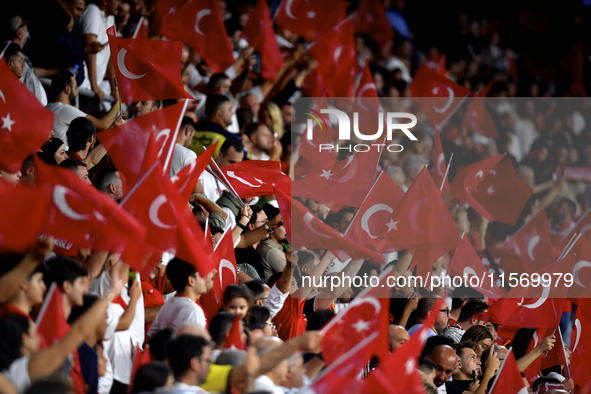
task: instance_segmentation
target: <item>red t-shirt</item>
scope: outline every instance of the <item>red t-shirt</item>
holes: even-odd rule
[[[22,310],[13,305],[9,303],[5,303],[0,309],[0,320],[7,316],[17,314],[25,317],[32,321],[33,321],[28,313],[23,312]]]
[[[165,301],[161,293],[148,281],[144,279],[144,277],[140,276],[141,282],[142,293],[144,298],[144,308],[155,308],[164,305]],[[151,325],[152,324],[148,322],[145,326],[146,334]]]
[[[277,328],[279,338],[286,341],[299,335],[306,331],[307,323],[307,319],[303,311],[304,311],[305,299],[299,298],[294,298],[290,295],[288,295],[283,307],[274,318],[273,321]]]

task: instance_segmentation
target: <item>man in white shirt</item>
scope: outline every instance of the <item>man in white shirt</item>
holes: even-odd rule
[[[197,272],[194,266],[176,257],[168,263],[166,270],[166,274],[170,282],[177,294],[163,305],[158,313],[147,334],[150,337],[160,330],[167,328],[175,329],[180,326],[187,323],[193,324],[205,328],[206,326],[206,319],[202,307],[196,303],[201,295],[213,288],[213,278],[217,271],[214,268],[207,276],[203,277]]]
[[[108,42],[107,29],[116,24],[113,16],[117,15],[120,5],[120,0],[102,0],[97,4],[87,4],[80,19],[76,22],[77,26],[76,32],[81,45],[86,46],[91,44],[96,41],[103,44]],[[85,73],[86,77],[81,87],[94,90],[101,102],[105,95],[103,89],[108,88],[109,84],[98,87],[105,77],[108,68],[113,66],[110,63],[110,51],[108,45],[96,54],[88,54],[85,64]]]
[[[254,382],[254,391],[265,391],[274,394],[283,394],[285,393],[280,387],[286,379],[289,371],[289,363],[287,359],[283,359],[272,369],[264,374],[257,377]],[[265,357],[263,356],[284,343],[281,340],[275,337],[265,337],[255,343],[260,357]]]
[[[56,137],[62,140],[68,149],[67,137],[66,133],[72,120],[79,117],[86,117],[92,121],[97,131],[100,131],[109,128],[116,121],[120,105],[118,93],[115,93],[116,101],[108,112],[101,118],[96,118],[83,112],[74,106],[78,94],[77,87],[77,83],[73,75],[69,71],[65,71],[52,78],[50,90],[51,101],[46,107],[55,114],[53,128]]]
[[[221,146],[218,157],[215,159],[216,163],[220,168],[234,163],[242,162],[244,155],[244,147],[239,139],[228,138]],[[209,172],[205,171],[200,176],[199,181],[203,190],[202,193],[210,200],[215,202],[221,197],[224,190],[226,190],[225,186],[212,175]]]
[[[169,171],[169,177],[173,177],[181,171],[185,167],[189,165],[198,158],[197,157],[196,153],[188,148],[191,144],[196,128],[195,122],[189,116],[184,116],[182,120],[174,149]]]
[[[176,381],[175,388],[172,392],[187,393],[187,392],[198,393],[208,393],[198,386],[206,382],[212,360],[212,350],[210,346],[210,342],[201,336],[187,335],[181,335],[172,341],[168,346],[168,354],[169,364],[173,372]]]

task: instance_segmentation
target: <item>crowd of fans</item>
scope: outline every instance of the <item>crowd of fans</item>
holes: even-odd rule
[[[80,248],[75,256],[62,256],[51,237],[41,238],[29,253],[4,253],[0,260],[0,393],[68,393],[213,392],[300,393],[325,367],[321,352],[322,327],[349,304],[364,288],[322,288],[301,281],[302,274],[318,278],[343,271],[350,276],[378,276],[384,268],[369,260],[344,268],[328,251],[289,250],[288,235],[274,197],[237,199],[213,174],[203,172],[189,201],[196,216],[216,245],[228,228],[235,248],[237,283],[225,287],[220,310],[211,313],[203,298],[212,288],[216,270],[203,277],[191,264],[165,252],[149,277],[135,275],[117,254]],[[500,138],[481,137],[462,125],[462,109],[440,130],[445,157],[452,155],[450,179],[465,166],[502,152],[509,155],[519,176],[534,192],[514,227],[489,221],[470,207],[449,202],[459,233],[466,233],[477,252],[486,257],[488,248],[499,247],[540,208],[547,210],[551,235],[558,241],[573,229],[578,218],[591,207],[591,186],[562,176],[566,166],[591,170],[591,103],[582,98],[550,98],[558,91],[569,97],[574,92],[518,70],[519,56],[505,36],[501,48],[499,32],[484,19],[473,20],[461,12],[456,21],[456,50],[443,61],[446,77],[478,93],[490,83],[488,108]],[[0,181],[23,187],[35,183],[34,155],[50,165],[69,168],[87,183],[119,203],[126,191],[121,177],[100,141],[102,131],[176,103],[177,99],[120,103],[106,30],[113,25],[120,37],[132,37],[141,24],[155,40],[152,24],[157,0],[55,0],[31,9],[14,7],[2,16],[3,61],[42,104],[55,114],[52,136],[37,154],[27,157],[18,173],[0,172]],[[304,118],[290,104],[305,91],[304,80],[319,64],[307,54],[302,39],[276,25],[275,33],[285,61],[285,73],[273,82],[255,75],[261,60],[240,34],[255,3],[248,1],[218,1],[236,62],[223,73],[216,73],[188,46],[183,47],[181,75],[185,88],[195,99],[189,101],[180,126],[168,175],[174,177],[218,138],[215,162],[220,168],[247,160],[278,160],[284,173],[291,175],[300,136],[291,126]],[[497,338],[497,325],[474,317],[486,311],[488,299],[473,289],[455,288],[441,310],[434,310],[439,298],[448,296],[447,288],[420,289],[409,286],[392,288],[388,351],[395,352],[433,314],[437,314],[417,366],[427,393],[488,392],[510,347],[522,372],[556,345],[556,335],[550,335],[532,346],[533,330],[522,327],[513,338]],[[356,35],[356,53],[361,69],[368,58],[378,96],[398,99],[405,106],[417,66],[441,67],[441,53],[433,46],[416,44],[413,30],[405,18],[404,1],[382,1],[395,38],[383,47],[367,35]],[[383,152],[379,167],[406,192],[425,164],[432,168],[436,132],[423,117],[415,132],[419,141],[397,141],[405,147],[402,152]],[[39,337],[35,320],[52,284],[60,296],[68,331],[48,347]],[[523,380],[533,393],[575,391],[575,383],[563,373],[563,365],[539,371],[537,379]],[[314,200],[301,200],[309,210],[339,232],[345,232],[356,211],[348,207],[335,212]],[[386,261],[396,276],[410,276],[411,254],[401,250]],[[577,307],[567,307],[561,324],[566,354],[570,354],[570,332]],[[246,351],[226,346],[236,322]],[[452,256],[445,254],[433,266],[433,275],[445,275]],[[152,360],[136,369],[133,361],[147,353]],[[280,6],[278,1],[270,0],[272,13]]]

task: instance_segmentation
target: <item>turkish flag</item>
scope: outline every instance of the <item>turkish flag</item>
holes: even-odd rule
[[[51,134],[53,126],[54,114],[42,105],[23,83],[17,78],[13,71],[8,68],[4,60],[0,64],[0,170],[10,173],[15,173],[19,171],[25,158],[34,152],[39,150],[47,140]]]
[[[204,241],[204,233],[188,210],[187,202],[183,199],[163,172],[159,162],[155,162],[141,178],[120,204],[147,228],[146,244],[161,251],[167,251],[195,266],[201,277],[207,276],[215,267],[213,250],[209,244]],[[150,267],[145,267],[140,273],[147,274]]]
[[[336,212],[345,206],[359,207],[367,195],[373,183],[374,178],[380,155],[377,148],[372,147],[369,152],[358,152],[339,162],[333,166],[322,169],[292,183],[292,194],[299,197],[310,198],[322,203]]]
[[[550,277],[550,282],[540,281],[536,287],[531,281],[532,275],[528,276],[531,285],[528,287],[519,284],[520,275],[505,275],[505,282],[510,284],[511,288],[502,298],[494,302],[482,316],[487,320],[508,326],[546,328],[555,328],[559,324],[568,290],[567,281],[562,277],[567,273],[571,273],[574,265],[574,256],[569,256],[537,272],[539,278]]]
[[[544,209],[540,209],[536,214],[505,242],[503,249],[513,252],[522,258],[529,266],[531,272],[537,271],[554,262],[552,251],[552,245],[546,213]]]
[[[277,71],[283,68],[284,64],[272,24],[270,14],[266,0],[258,0],[256,6],[252,11],[246,24],[242,32],[242,36],[261,56],[261,76],[267,80],[274,80],[277,74]]]
[[[297,173],[301,170],[304,170],[304,176],[323,168],[335,166],[336,160],[335,149],[320,149],[320,145],[334,145],[334,140],[332,130],[329,122],[327,122],[328,114],[322,114],[319,110],[328,108],[327,95],[326,89],[316,104],[315,109],[309,108],[305,108],[305,114],[309,116],[307,123],[308,130],[312,130],[312,138],[309,137],[307,132],[301,136],[298,152],[300,159],[296,164],[295,172]],[[306,164],[310,164],[309,168],[305,168]]]
[[[121,102],[126,103],[138,101],[176,99],[181,98],[194,98],[184,90],[181,75],[181,68],[182,42],[158,40],[117,38],[114,25],[108,31],[109,43],[114,69],[120,88]]]
[[[334,316],[321,330],[324,334],[321,344],[323,358],[328,366],[355,346],[360,340],[375,332],[379,333],[377,339],[372,342],[373,346],[365,349],[366,353],[362,357],[367,360],[374,355],[383,359],[388,354],[389,342],[388,336],[390,293],[387,281],[394,268],[389,268],[380,275],[379,282],[376,287],[368,286],[357,296],[351,302],[348,308]]]
[[[291,198],[287,193],[280,189],[275,189],[275,193],[284,224],[289,236],[290,242],[293,248],[298,249],[304,246],[309,250],[318,249],[328,249],[338,256],[342,250],[352,258],[370,258],[377,263],[384,264],[384,257],[372,250],[350,239],[344,237],[341,233],[322,222],[300,202]]]
[[[472,197],[484,211],[480,212],[476,207],[473,208],[486,217],[485,212],[489,214],[494,219],[505,224],[514,225],[519,217],[526,203],[534,191],[524,183],[516,172],[510,159],[506,158],[497,165],[478,185],[472,192]]]
[[[360,34],[365,34],[372,38],[381,47],[383,47],[394,39],[394,32],[388,21],[383,3],[378,0],[361,0],[359,6],[356,20],[355,33]]]
[[[220,168],[224,175],[226,179],[221,179],[223,182],[227,179],[232,187],[242,199],[243,198],[270,195],[274,194],[273,183],[276,187],[289,192],[291,183],[291,179],[281,172],[281,166],[279,161],[272,161],[249,160],[225,166]]]
[[[159,34],[171,40],[181,41],[190,46],[217,73],[223,72],[234,63],[232,47],[226,32],[224,24],[217,0],[190,0],[181,5],[174,1],[170,2],[169,11],[163,16],[159,24]]]
[[[387,235],[393,228],[393,222],[391,215],[396,207],[404,196],[404,192],[382,171],[376,181],[362,205],[352,221],[346,236],[362,244],[367,245],[382,253],[387,252],[395,251],[394,246],[391,240]]]
[[[410,248],[414,250],[417,257],[419,272],[421,276],[427,272],[431,272],[433,263],[444,254],[457,247],[460,242],[460,236],[455,225],[453,218],[442,199],[440,191],[434,184],[428,171],[425,167],[413,182],[392,214],[392,230],[388,235],[399,249]]]
[[[143,166],[148,169],[153,163],[153,156],[146,153],[151,133],[155,136],[158,157],[167,175],[185,107],[185,103],[178,103],[159,110],[151,112],[145,115],[131,119],[124,124],[101,132],[98,137],[112,159],[120,173],[124,175],[126,187],[131,188],[137,181]]]
[[[35,324],[39,334],[43,339],[41,342],[45,348],[52,345],[63,337],[69,332],[70,328],[65,318],[62,301],[62,294],[55,282],[52,283],[50,288],[46,295]]]
[[[215,140],[217,141],[212,145],[211,149],[206,150],[200,154],[198,158],[192,162],[171,178],[171,181],[184,199],[188,200],[191,195],[192,194],[199,177],[204,170],[208,165],[213,154],[216,150],[219,140]]]
[[[50,210],[44,231],[49,234],[61,237],[78,246],[86,246],[98,250],[108,251],[122,254],[124,260],[136,270],[141,267],[141,243],[145,237],[146,231],[145,227],[105,194],[83,182],[74,172],[68,169],[48,165],[35,157],[36,180],[44,194],[48,196],[45,200],[50,202]]]
[[[379,363],[378,368],[370,372],[368,376],[365,380],[365,390],[359,391],[368,393],[383,394],[403,393],[407,394],[425,394],[424,386],[420,377],[417,371],[418,359],[421,352],[424,347],[428,337],[428,330],[435,320],[436,314],[430,314],[429,320],[424,323],[423,327],[416,332],[408,341]],[[440,310],[445,300],[441,297],[437,302],[433,310]]]
[[[188,0],[158,0],[155,4],[155,9],[153,14],[153,18],[151,26],[153,32],[159,32],[161,23],[164,19],[176,14],[176,13]]]
[[[572,379],[580,386],[583,386],[589,378],[591,367],[591,335],[588,334],[591,332],[591,304],[589,298],[582,298],[578,306],[575,323],[573,328],[574,334],[574,341],[571,359],[570,371]]]
[[[409,87],[413,97],[413,101],[417,102],[422,108],[425,114],[433,126],[439,131],[442,124],[446,122],[460,106],[464,101],[466,97],[470,94],[470,90],[458,84],[424,64],[418,68],[412,82]]]
[[[345,1],[339,0],[312,1],[302,0],[290,0],[282,2],[277,11],[274,21],[278,26],[302,37],[308,42],[316,41],[323,35],[340,22],[347,18],[346,11],[350,4]]]
[[[575,234],[582,236],[578,239],[583,238],[591,243],[591,209],[589,209],[580,217],[575,226],[572,230],[559,241],[555,248],[554,252],[554,256],[558,257],[566,247],[571,240]]]
[[[535,332],[526,353],[528,353],[540,344],[543,339],[554,334],[557,340],[552,349],[542,356],[537,358],[524,372],[528,380],[533,383],[539,376],[539,371],[553,366],[562,365],[566,366],[566,358],[562,336],[559,331],[559,328],[538,328]]]
[[[233,239],[231,231],[225,231],[215,248],[216,258],[218,262],[217,269],[218,273],[213,277],[213,288],[208,292],[202,295],[200,299],[201,304],[207,316],[215,316],[219,311],[221,307],[223,294],[225,289],[229,285],[238,283],[238,279],[237,268],[234,249]],[[211,243],[211,241],[205,241]]]
[[[507,394],[512,393],[519,394],[525,387],[517,362],[511,349],[506,356],[504,361],[500,368],[496,378],[490,391],[491,394]]]
[[[452,258],[448,268],[448,274],[452,277],[465,277],[466,284],[482,293],[488,298],[497,299],[503,296],[504,291],[500,290],[495,281],[491,281],[488,271],[475,251],[470,241],[468,236],[464,235]],[[469,279],[477,277],[471,281]]]
[[[4,252],[24,252],[34,245],[38,234],[46,225],[49,208],[49,200],[45,198],[39,198],[39,190],[34,187],[14,187],[13,185],[0,181],[0,216],[3,218],[0,222],[0,250]]]
[[[496,125],[486,107],[486,98],[490,89],[495,82],[493,78],[488,85],[477,94],[475,93],[473,98],[471,98],[466,111],[462,120],[462,126],[466,128],[474,133],[482,135],[486,137],[497,139],[499,137]]]
[[[356,92],[351,111],[353,115],[353,124],[354,128],[359,130],[361,134],[368,136],[375,135],[378,130],[386,130],[384,118],[380,123],[380,118],[377,114],[385,112],[382,107],[369,65],[369,59],[366,59],[365,64],[359,85]]]
[[[358,376],[368,362],[368,349],[374,349],[380,337],[380,332],[374,331],[357,342],[353,342],[353,347],[343,354],[336,360],[327,367],[322,370],[312,382],[308,388],[311,392],[319,394],[326,394],[351,392],[349,393],[364,392],[362,389],[364,383]]]
[[[241,332],[240,327],[241,329],[241,319],[239,315],[235,315],[234,320],[231,327],[229,332],[225,339],[223,346],[223,349],[227,349],[246,350],[246,345],[242,338]]]
[[[325,34],[308,49],[308,54],[318,62],[318,74],[322,77],[323,85],[327,89],[333,97],[351,97],[353,92],[353,78],[358,73],[359,67],[355,47],[353,21],[351,16],[335,26]],[[311,78],[311,74],[307,78]]]
[[[446,161],[444,151],[442,146],[440,133],[436,129],[435,134],[434,160],[433,179],[436,186],[440,188],[445,176],[446,170]],[[449,179],[447,176],[445,179],[445,183],[443,186],[443,191],[450,193],[450,188]]]
[[[148,39],[148,29],[145,22],[145,18],[142,16],[139,21],[138,20],[137,26],[132,38],[135,39]]]
[[[132,388],[135,383],[135,377],[137,372],[139,368],[152,362],[152,358],[149,349],[142,350],[139,345],[137,345],[135,351],[132,367],[131,379],[131,383],[129,386],[128,392],[130,392]]]
[[[591,285],[591,243],[582,237],[581,236],[568,253],[569,256],[574,254],[575,258],[575,264],[572,271],[573,277],[573,285],[569,288],[568,297],[572,300],[579,298],[586,298],[588,290]]]

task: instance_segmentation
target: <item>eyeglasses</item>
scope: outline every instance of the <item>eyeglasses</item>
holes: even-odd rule
[[[439,311],[441,312],[445,312],[446,316],[449,316],[450,310],[448,309],[443,309]]]
[[[258,220],[253,223],[268,223],[268,220]]]
[[[22,59],[15,59],[9,60],[12,62],[19,62],[24,64],[25,62],[24,58],[20,58]]]
[[[275,327],[276,327],[274,323],[270,322],[266,322],[263,324],[269,325],[271,329],[275,329]]]

